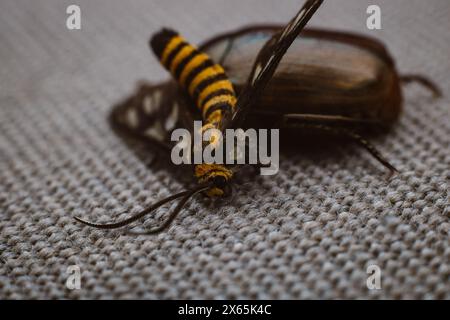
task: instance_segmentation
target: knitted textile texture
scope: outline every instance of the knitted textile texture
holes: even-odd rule
[[[286,23],[304,2],[301,1],[253,0],[121,1],[117,0],[77,1],[81,9],[81,31],[66,28],[67,8],[73,2],[52,0],[33,1],[2,0],[0,6],[0,234],[0,298],[66,298],[70,299],[111,298],[218,298],[287,298],[450,299],[449,263],[450,95],[450,3],[446,0],[380,0],[382,30],[368,30],[366,26],[368,0],[327,1],[313,18],[309,26],[362,33],[379,39],[387,45],[401,74],[414,73],[425,74],[439,85],[444,94],[442,99],[433,99],[429,91],[416,84],[404,85],[404,112],[390,132],[369,139],[401,173],[387,180],[385,169],[364,150],[350,142],[298,148],[281,154],[279,174],[269,177],[254,175],[250,170],[241,176],[233,200],[214,202],[201,195],[192,199],[167,231],[155,236],[128,235],[123,229],[107,231],[90,228],[73,221],[75,216],[102,223],[121,220],[151,204],[194,183],[193,172],[171,166],[153,147],[134,141],[126,143],[111,130],[107,118],[113,106],[134,91],[139,80],[158,82],[168,78],[168,74],[149,50],[149,36],[164,26],[177,30],[193,43],[199,43],[219,33],[258,23]],[[161,223],[167,216],[169,205],[133,225],[139,229]],[[369,289],[367,284],[371,264],[380,269],[381,289]],[[78,269],[81,273],[80,290],[66,285]]]

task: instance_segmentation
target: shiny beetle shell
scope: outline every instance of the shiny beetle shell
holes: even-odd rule
[[[305,29],[287,52],[255,108],[251,112],[259,115],[306,114],[331,115],[345,116],[359,119],[379,121],[388,124],[396,120],[401,112],[402,98],[399,78],[393,60],[383,45],[378,41],[368,37],[359,35],[314,29]],[[239,94],[245,84],[257,54],[264,44],[279,27],[275,26],[260,26],[247,28],[218,36],[204,43],[201,48],[224,67]]]

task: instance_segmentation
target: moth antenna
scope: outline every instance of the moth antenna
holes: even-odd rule
[[[157,234],[166,229],[173,221],[177,216],[179,213],[183,208],[189,199],[198,193],[205,191],[211,187],[209,186],[205,186],[189,191],[188,192],[180,201],[170,215],[165,221],[163,224],[148,231],[142,232],[128,232],[129,234],[134,235],[148,235]]]
[[[100,224],[93,223],[82,219],[78,217],[74,217],[75,220],[88,226],[100,229],[114,229],[122,227],[127,225],[138,220],[148,214],[165,204],[176,199],[183,197],[190,196],[210,188],[210,186],[203,186],[205,185],[199,187],[192,190],[186,190],[163,199],[152,205],[148,207],[142,211],[131,217],[122,221],[116,223]]]

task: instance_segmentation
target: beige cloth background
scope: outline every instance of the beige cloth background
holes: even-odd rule
[[[156,151],[139,143],[129,147],[111,131],[106,119],[111,107],[132,92],[138,79],[158,81],[168,77],[146,46],[150,35],[162,26],[171,26],[196,43],[217,33],[253,23],[286,22],[301,5],[302,1],[251,0],[201,1],[150,1],[76,1],[82,9],[82,31],[70,31],[65,28],[66,8],[72,1],[28,1],[2,0],[0,4],[0,216],[0,298],[390,298],[450,298],[449,269],[450,252],[449,237],[450,119],[449,115],[450,63],[449,2],[445,0],[414,0],[376,1],[382,8],[382,31],[368,31],[365,26],[367,0],[327,1],[310,25],[367,33],[383,40],[391,51],[401,72],[425,73],[438,82],[447,96],[434,102],[426,90],[416,85],[405,87],[405,111],[400,121],[388,135],[372,140],[402,173],[390,181],[385,181],[383,169],[362,150],[351,144],[313,151],[306,149],[281,157],[281,171],[274,177],[253,177],[250,184],[243,184],[233,203],[218,205],[197,197],[180,216],[169,231],[154,237],[128,236],[122,231],[106,232],[80,226],[71,217],[77,215],[103,222],[122,218],[180,189],[190,173],[167,169],[164,165],[148,165]],[[368,290],[366,267],[373,263],[381,268],[381,290]],[[68,290],[65,285],[69,265],[79,265],[82,275],[80,290]],[[162,219],[166,209],[144,220],[147,227]]]

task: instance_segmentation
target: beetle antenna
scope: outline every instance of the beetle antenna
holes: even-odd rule
[[[122,227],[136,221],[155,210],[165,204],[176,199],[181,198],[182,199],[170,216],[163,224],[161,230],[156,230],[158,232],[167,227],[176,216],[190,197],[198,193],[206,190],[212,186],[209,185],[202,185],[190,190],[186,190],[170,196],[166,198],[161,200],[154,204],[148,207],[142,211],[131,217],[122,221],[116,223],[100,224],[93,223],[82,219],[78,217],[74,217],[77,221],[84,224],[94,228],[103,229],[114,229]]]

